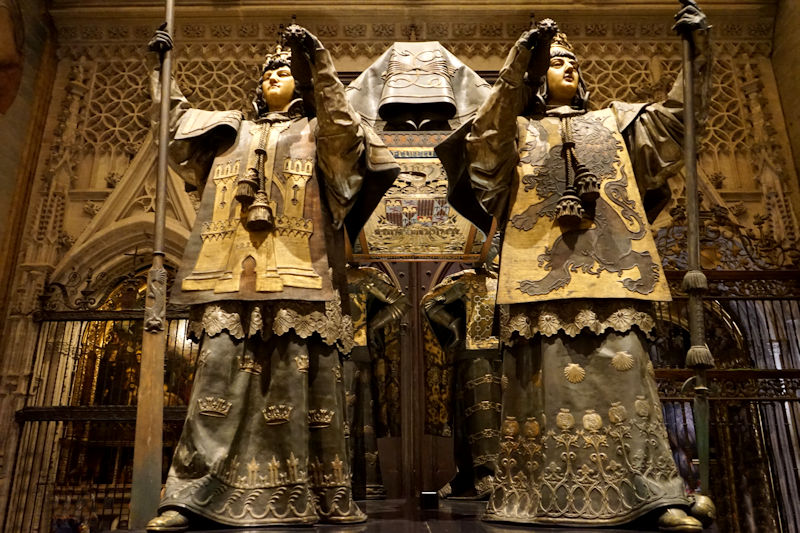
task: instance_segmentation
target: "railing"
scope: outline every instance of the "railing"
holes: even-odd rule
[[[11,533],[51,531],[59,521],[85,522],[94,531],[126,526],[130,490],[138,358],[141,334],[141,313],[96,312],[49,314],[42,320],[26,407],[17,413],[20,435],[4,532]],[[719,367],[708,372],[711,391],[711,493],[718,507],[718,530],[732,533],[771,531],[800,533],[800,513],[795,502],[800,490],[800,333],[800,300],[793,298],[719,298],[707,301],[708,340]],[[690,491],[698,488],[691,389],[684,393],[681,386],[693,374],[681,368],[687,345],[684,302],[680,297],[670,304],[660,305],[653,360],[674,456]],[[183,424],[198,348],[186,339],[187,320],[173,317],[169,326],[165,399],[164,468],[165,474]]]

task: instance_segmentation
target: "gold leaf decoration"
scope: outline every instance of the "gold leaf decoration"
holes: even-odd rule
[[[611,360],[611,364],[616,370],[621,372],[630,370],[634,365],[635,361],[633,355],[626,351],[618,351],[615,355]]]
[[[581,382],[584,380],[586,373],[585,369],[576,363],[571,363],[566,366],[564,370],[564,374],[567,380],[571,383],[576,384]]]

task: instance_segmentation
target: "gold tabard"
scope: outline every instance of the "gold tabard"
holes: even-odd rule
[[[205,189],[197,224],[188,244],[179,276],[180,288],[172,298],[179,303],[198,303],[228,299],[243,300],[289,299],[324,301],[333,299],[333,287],[330,273],[319,186],[314,174],[316,163],[314,137],[308,119],[242,122],[237,139],[232,148],[215,158]],[[234,198],[238,178],[255,169],[256,149],[265,146],[265,189],[274,217],[274,228],[264,231],[248,231],[244,225],[246,215],[241,204]]]
[[[498,292],[498,305],[578,298],[621,298],[660,301],[671,299],[658,254],[646,218],[628,154],[613,109],[604,109],[568,118],[552,116],[528,122],[524,141],[520,145],[520,163],[517,167],[517,182],[502,250]],[[584,217],[579,226],[561,229],[555,218],[556,204],[565,187],[561,129],[566,119],[570,121],[578,160],[601,179],[600,194],[592,218]]]

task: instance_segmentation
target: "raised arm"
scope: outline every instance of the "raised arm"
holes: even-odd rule
[[[360,118],[347,101],[344,88],[337,75],[329,53],[315,36],[300,26],[292,25],[286,30],[285,37],[292,50],[292,72],[302,91],[307,84],[313,84],[313,99],[316,115],[317,163],[323,177],[329,206],[332,212],[334,225],[338,228],[346,222],[351,239],[372,211],[385,190],[389,187],[399,172],[399,168],[388,150],[380,139]]]
[[[636,180],[643,195],[648,218],[652,221],[669,199],[670,194],[667,179],[679,171],[683,162],[683,146],[684,126],[683,122],[684,92],[683,75],[682,70],[678,75],[665,101],[651,104],[631,104],[614,102],[612,106],[617,116],[618,124],[629,150]],[[712,57],[709,36],[710,27],[704,14],[693,0],[685,0],[685,6],[677,14],[674,28],[679,34],[687,36],[693,43],[693,88],[695,115],[699,132],[706,121],[710,94]]]
[[[525,121],[518,118],[525,110],[540,79],[546,72],[549,60],[549,44],[558,27],[552,20],[546,19],[538,23],[537,28],[523,33],[511,49],[487,100],[480,107],[469,131],[464,138],[464,156],[468,162],[465,171],[468,177],[470,188],[483,210],[503,223],[513,176],[519,160],[518,145],[520,127],[524,127]],[[463,211],[475,210],[467,204]],[[465,187],[457,183],[454,190]],[[455,181],[462,179],[452,176]],[[468,213],[461,213],[471,218]]]

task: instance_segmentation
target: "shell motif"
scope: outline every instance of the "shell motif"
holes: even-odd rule
[[[567,380],[571,383],[576,384],[581,382],[584,380],[586,373],[585,369],[579,365],[575,363],[569,363],[564,369],[564,375]]]
[[[613,402],[610,407],[608,411],[609,420],[614,424],[620,423],[626,420],[627,416],[627,411],[625,407],[619,402]]]
[[[594,432],[598,430],[602,427],[602,417],[593,410],[587,410],[583,417],[582,422],[585,429],[591,432]]]
[[[556,416],[556,424],[560,429],[565,430],[569,429],[573,427],[575,422],[574,416],[570,413],[569,409],[561,408],[559,413]]]
[[[630,370],[634,365],[635,360],[633,355],[628,352],[624,351],[618,351],[615,355],[611,360],[611,364],[616,370],[621,372]]]
[[[646,368],[648,374],[651,378],[655,378],[655,373],[653,363],[650,361],[648,361]]]

